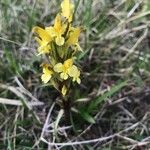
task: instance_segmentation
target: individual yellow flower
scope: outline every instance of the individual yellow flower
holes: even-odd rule
[[[79,85],[81,82],[80,75],[80,71],[78,69],[74,64],[71,68],[70,66],[68,73],[70,77],[73,77],[73,82],[76,81]]]
[[[79,44],[78,39],[80,35],[81,29],[82,28],[76,27],[78,28],[71,27],[69,35],[69,37],[66,43],[67,43],[68,46],[76,46],[77,50],[83,51],[82,50]]]
[[[63,96],[65,96],[67,92],[67,88],[64,84],[61,91],[61,92]]]
[[[71,59],[67,59],[63,64],[61,63],[57,63],[54,67],[54,71],[60,73],[60,77],[65,80],[68,79],[68,72],[70,68],[71,68],[73,64],[73,60]]]
[[[51,79],[53,72],[49,67],[49,65],[43,65],[43,73],[41,77],[42,81],[45,83],[46,83]]]
[[[52,38],[48,32],[44,29],[37,26],[35,27],[34,27],[32,31],[35,33],[39,36],[39,38],[37,37],[35,38],[38,43],[40,46],[38,49],[39,53],[40,54],[49,53],[51,49],[50,44],[50,43],[52,40]]]
[[[65,29],[61,22],[61,16],[58,14],[55,19],[54,26],[52,27],[47,27],[46,29],[50,34],[52,37],[55,37],[55,41],[58,46],[62,46],[64,43],[64,37],[62,37],[63,32],[64,34],[64,29]]]
[[[61,4],[62,12],[62,16],[66,17],[70,23],[72,20],[73,13],[74,7],[74,5],[70,3],[70,0],[64,0]]]

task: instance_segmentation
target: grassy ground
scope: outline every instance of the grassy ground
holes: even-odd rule
[[[72,113],[73,119],[71,125],[67,126],[64,121],[64,116],[61,116],[60,108],[58,104],[61,98],[56,90],[51,87],[43,85],[40,79],[41,71],[40,65],[43,58],[36,56],[37,52],[37,46],[31,32],[33,26],[41,24],[50,25],[59,9],[60,1],[36,0],[1,0],[0,3],[0,100],[0,149],[5,150],[32,150],[58,149],[69,150],[85,149],[89,150],[93,149],[112,150],[150,150],[150,52],[150,36],[149,32],[150,22],[150,0],[74,0],[77,7],[75,24],[81,25],[85,29],[80,38],[80,42],[84,52],[79,55],[79,64],[82,71],[82,84],[74,86],[70,97],[73,102],[72,109],[81,113]],[[60,120],[57,126],[57,121],[60,116]]]

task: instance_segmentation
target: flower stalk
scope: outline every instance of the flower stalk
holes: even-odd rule
[[[72,23],[73,21],[74,9],[74,5],[69,1],[71,0],[63,0],[61,4],[61,12],[57,14],[53,25],[48,27],[42,28],[38,26],[35,26],[32,31],[36,34],[35,40],[37,41],[39,45],[38,50],[38,55],[45,55],[48,60],[44,62],[41,66],[43,70],[43,74],[41,76],[41,80],[42,80],[44,84],[49,83],[55,87],[61,94],[63,98],[62,101],[65,112],[66,120],[68,120],[68,116],[70,116],[70,102],[67,98],[69,94],[69,92],[71,88],[71,82],[75,82],[79,84],[81,83],[80,74],[80,69],[75,65],[76,55],[78,51],[82,51],[78,41],[80,35],[81,29],[80,27],[73,27]]]

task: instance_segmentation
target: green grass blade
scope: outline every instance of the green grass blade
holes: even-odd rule
[[[127,85],[127,81],[122,81],[124,82],[120,82],[116,85],[111,88],[111,90],[105,93],[101,96],[99,96],[92,100],[92,101],[88,107],[88,112],[90,112],[94,109],[102,102],[107,100],[107,98],[112,96],[119,91],[119,90]]]

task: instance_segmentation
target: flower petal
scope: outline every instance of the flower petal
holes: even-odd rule
[[[59,63],[54,66],[54,71],[59,73],[63,71],[63,67],[62,63]]]
[[[59,46],[62,46],[64,43],[64,38],[60,36],[57,36],[55,42],[56,40],[56,44]]]
[[[70,77],[74,77],[78,75],[78,69],[74,64],[73,66],[69,68],[68,73]]]
[[[78,41],[78,40],[81,30],[80,28],[73,28],[71,32],[70,30],[70,36],[67,42],[67,43],[70,47],[70,45],[74,45],[79,42]]]
[[[61,4],[62,12],[62,16],[67,17],[65,18],[69,18],[70,14],[70,5],[69,0],[64,0]]]
[[[51,37],[55,37],[56,35],[55,29],[54,28],[50,26],[51,27],[47,27],[46,30],[51,36]]]
[[[57,30],[55,31],[60,31],[61,29],[61,16],[58,14],[55,19],[54,28]]]
[[[78,79],[76,80],[79,85],[81,83],[81,79],[80,78],[76,78]]]
[[[60,76],[62,79],[67,80],[68,78],[68,74],[66,73],[61,73]]]
[[[65,85],[63,85],[61,92],[63,95],[64,97],[66,95],[67,91],[67,89]]]
[[[61,4],[62,12],[62,16],[66,17],[70,23],[72,21],[72,17],[73,13],[74,5],[70,3],[70,0],[64,0]]]
[[[49,42],[53,39],[51,37],[46,30],[37,26],[32,29],[33,32],[38,34],[41,39],[47,42]]]
[[[73,65],[73,59],[71,58],[69,59],[68,59],[64,62],[64,66],[67,70],[68,69]]]
[[[81,82],[81,81],[79,77],[80,77],[80,72],[76,66],[74,65],[70,68],[69,68],[68,72],[69,76],[73,78],[73,82],[76,81],[79,85]]]
[[[51,74],[42,74],[41,78],[44,83],[47,83],[51,78],[52,77]]]

